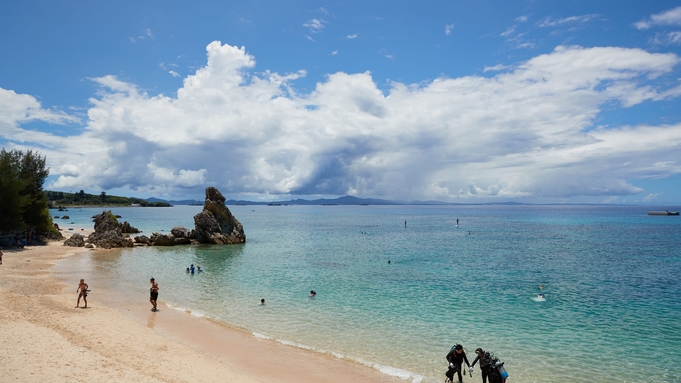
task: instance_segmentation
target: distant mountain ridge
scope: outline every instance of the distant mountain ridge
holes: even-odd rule
[[[450,203],[438,201],[395,201],[382,199],[364,198],[360,198],[352,196],[345,196],[332,199],[322,198],[313,200],[297,199],[272,201],[268,202],[261,202],[242,200],[236,200],[232,199],[225,201],[226,205],[326,205],[528,205],[528,204],[510,201],[508,202],[482,203]],[[165,200],[152,197],[147,199],[148,202],[166,202],[175,205],[203,205],[203,201],[195,200]]]

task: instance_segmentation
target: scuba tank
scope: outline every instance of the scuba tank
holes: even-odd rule
[[[503,366],[504,364],[503,362],[497,361],[495,365],[495,366],[499,373],[502,379],[506,379],[509,375],[508,373]]]

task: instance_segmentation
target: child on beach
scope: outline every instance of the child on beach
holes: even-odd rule
[[[84,308],[87,308],[87,299],[86,299],[89,286],[84,282],[84,279],[80,279],[79,285],[76,291],[77,293],[80,291],[77,302],[77,306],[74,308],[78,308],[81,297],[83,298],[84,304]]]

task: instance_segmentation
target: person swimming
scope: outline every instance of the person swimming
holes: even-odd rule
[[[311,289],[310,294],[309,296],[311,297],[315,297],[317,293],[315,292],[317,291],[312,290]]]

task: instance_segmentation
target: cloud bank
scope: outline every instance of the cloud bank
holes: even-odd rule
[[[492,77],[470,76],[438,79],[417,85],[394,82],[386,92],[379,89],[369,72],[352,74],[340,72],[331,74],[309,94],[297,94],[294,84],[305,72],[282,75],[267,71],[255,73],[255,58],[239,48],[215,41],[207,46],[207,64],[185,79],[176,96],[151,95],[111,75],[93,79],[101,88],[91,100],[83,133],[66,138],[25,129],[21,125],[32,118],[53,123],[74,123],[75,117],[43,109],[34,97],[0,89],[0,136],[13,147],[37,149],[48,158],[52,173],[60,176],[49,188],[62,190],[127,188],[140,193],[159,195],[199,195],[207,185],[215,185],[228,195],[351,195],[397,199],[431,199],[474,202],[481,199],[540,198],[566,198],[576,196],[625,196],[643,192],[634,180],[646,178],[664,178],[680,173],[681,124],[605,127],[593,125],[602,108],[627,108],[645,102],[661,101],[681,95],[681,85],[659,88],[654,79],[673,72],[680,59],[674,54],[649,53],[643,50],[612,47],[587,48],[559,46],[553,51],[516,64]]]

